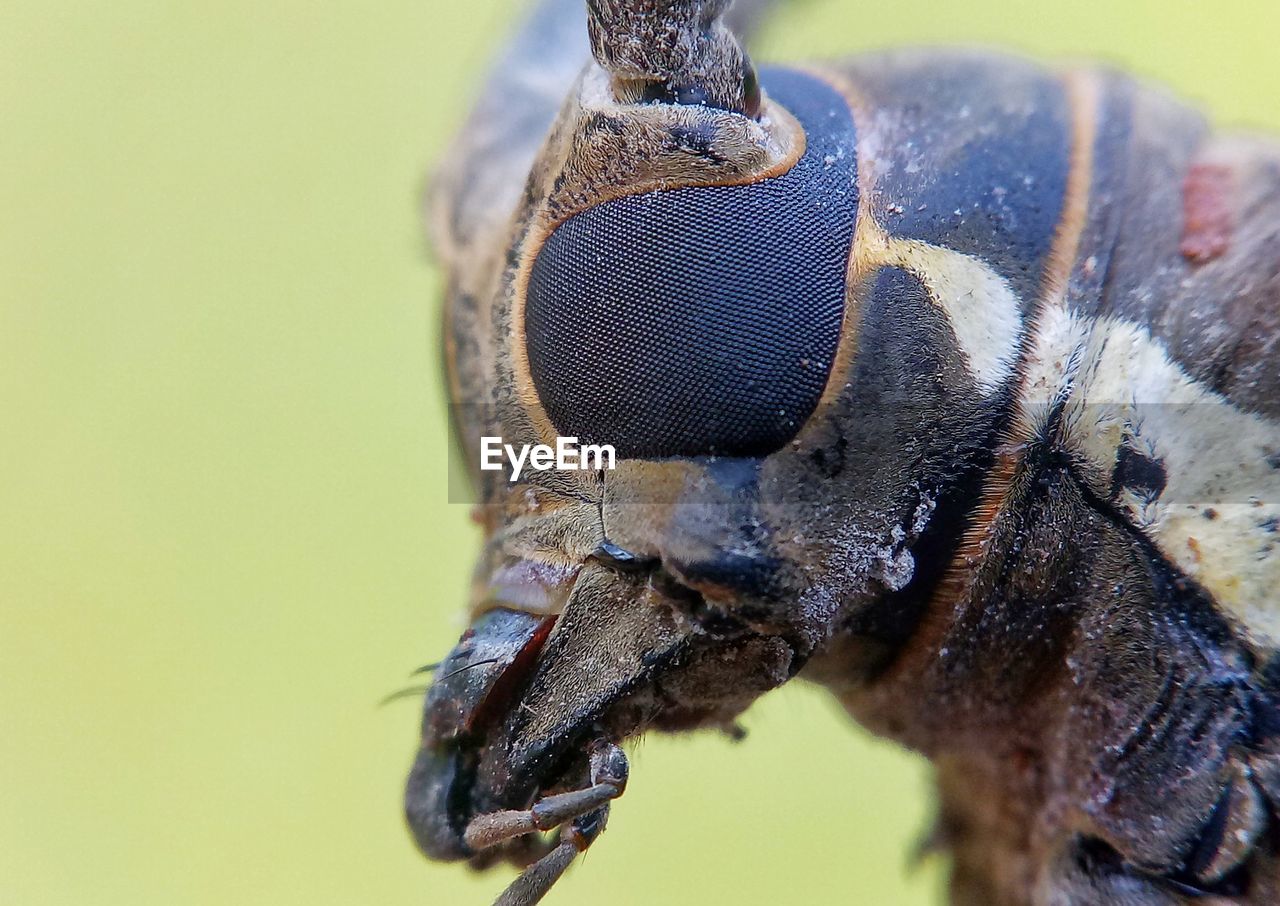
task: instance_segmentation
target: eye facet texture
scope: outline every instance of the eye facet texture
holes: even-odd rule
[[[609,200],[567,219],[549,236],[532,265],[523,321],[530,371],[540,401],[558,434],[614,445],[620,456],[650,458],[705,455],[758,456],[773,452],[795,436],[820,399],[832,365],[844,316],[847,268],[857,207],[854,125],[846,103],[830,86],[810,76],[778,68],[762,72],[764,87],[802,123],[808,140],[803,158],[786,174],[745,185],[680,188]]]

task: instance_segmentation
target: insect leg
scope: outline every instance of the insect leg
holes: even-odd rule
[[[464,834],[466,845],[474,850],[483,850],[509,839],[538,831],[550,830],[572,819],[597,811],[621,795],[625,789],[628,773],[628,764],[625,755],[616,744],[600,743],[590,753],[591,787],[545,797],[534,804],[531,809],[500,811],[478,816],[467,827]],[[538,863],[551,859],[550,855]]]
[[[548,854],[525,870],[494,902],[494,906],[533,906],[543,898],[580,852],[585,851],[603,830],[608,816],[609,806],[605,805],[595,811],[579,816],[561,831],[561,842]]]

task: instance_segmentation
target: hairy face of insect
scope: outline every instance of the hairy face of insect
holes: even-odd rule
[[[838,624],[860,642],[867,672],[913,623],[918,608],[906,591],[917,571],[910,549],[924,541],[957,447],[983,442],[987,403],[949,339],[949,327],[916,280],[901,270],[864,275],[856,258],[857,138],[848,104],[831,85],[801,72],[766,71],[760,117],[703,106],[618,103],[603,70],[584,75],[535,165],[504,256],[490,259],[496,276],[473,295],[455,296],[448,338],[457,428],[473,463],[483,435],[520,445],[569,437],[617,448],[614,470],[532,472],[515,484],[499,473],[479,472],[486,543],[476,574],[472,626],[436,673],[408,798],[409,815],[421,846],[435,857],[526,862],[548,850],[527,834],[588,810],[596,818],[572,831],[589,838],[602,821],[602,805],[620,790],[593,767],[593,754],[643,729],[725,726],[757,696],[794,676]],[[558,796],[585,797],[563,812],[539,805]],[[901,605],[870,608],[897,595]]]

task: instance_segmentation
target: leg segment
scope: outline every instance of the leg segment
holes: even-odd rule
[[[609,804],[625,791],[629,770],[625,754],[616,744],[602,741],[593,745],[589,753],[590,785],[582,789],[548,796],[536,802],[530,809],[501,811],[478,816],[467,827],[463,838],[470,849],[481,851],[521,838],[541,840],[525,836],[563,825],[558,843],[529,866],[496,900],[494,906],[532,906],[541,900],[569,866],[575,857],[592,843],[604,829],[609,811]]]
[[[551,830],[569,820],[597,811],[621,795],[625,789],[628,773],[628,765],[625,755],[619,747],[610,742],[596,745],[590,756],[592,785],[586,788],[545,797],[526,810],[506,810],[478,816],[468,826],[464,835],[465,843],[474,850],[483,850],[510,839],[534,832]]]
[[[578,854],[586,849],[603,830],[607,819],[609,808],[606,804],[597,810],[580,816],[562,830],[560,843],[545,856],[525,870],[495,901],[494,906],[532,906],[540,901],[561,876]]]

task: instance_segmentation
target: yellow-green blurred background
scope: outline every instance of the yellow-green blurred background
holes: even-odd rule
[[[434,341],[440,296],[416,217],[421,177],[459,120],[478,74],[517,3],[504,0],[301,3],[295,0],[2,0],[0,13],[0,905],[303,904],[484,904],[507,880],[423,862],[400,823],[400,785],[416,743],[416,702],[375,707],[413,668],[442,654],[454,639],[475,537],[464,506],[446,503],[444,408]],[[907,855],[930,814],[924,766],[854,729],[813,689],[787,688],[748,714],[749,740],[651,738],[637,749],[629,795],[616,807],[609,833],[551,897],[559,904],[937,903],[942,867],[907,873]],[[1211,108],[1219,122],[1280,126],[1280,4],[1181,0],[1044,2],[811,0],[785,9],[756,47],[759,59],[826,55],[889,43],[985,41],[1054,56],[1098,56],[1164,79]]]

